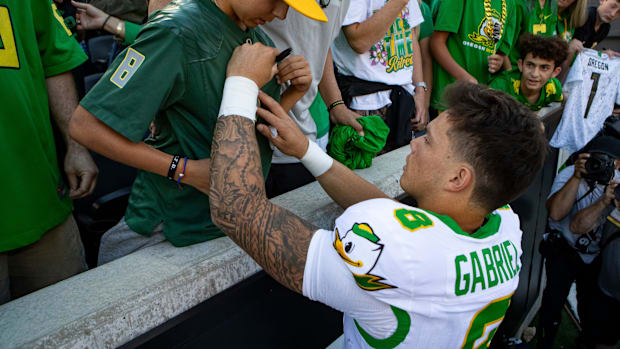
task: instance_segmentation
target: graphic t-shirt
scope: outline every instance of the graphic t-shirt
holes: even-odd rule
[[[562,118],[550,143],[554,148],[564,148],[572,153],[582,148],[595,136],[602,127],[606,118],[612,114],[614,103],[620,104],[620,58],[611,59],[606,55],[590,49],[584,49],[576,58],[570,70],[563,88],[567,98]]]
[[[491,76],[488,70],[488,56],[496,52],[509,54],[513,44],[516,19],[515,0],[441,0],[435,24],[435,31],[445,31],[450,32],[446,42],[448,50],[454,60],[480,83],[487,84]],[[454,77],[444,70],[439,63],[434,62],[434,83],[431,100],[431,106],[438,109],[442,109],[440,101],[444,88],[455,81]]]
[[[523,94],[521,88],[521,79],[522,75],[518,68],[516,68],[510,71],[502,73],[491,80],[489,87],[506,92],[512,96],[518,101],[525,105],[532,111],[537,111],[550,104],[550,103],[563,101],[562,86],[559,80],[555,78],[549,79],[542,89],[538,100],[534,103],[530,103],[528,99]]]
[[[317,300],[344,312],[344,348],[486,348],[491,341],[504,316],[517,285],[521,266],[521,234],[518,217],[507,205],[487,215],[487,222],[473,234],[467,234],[449,217],[409,206],[387,199],[373,199],[351,206],[336,221],[334,231],[319,230],[314,236],[309,247],[303,281],[303,294],[313,300]]]
[[[50,115],[46,85],[46,78],[70,71],[86,61],[87,57],[75,40],[51,0],[0,0],[0,150],[3,160],[0,170],[2,177],[0,184],[0,253],[28,245],[38,241],[44,233],[66,220],[72,209],[68,186],[63,181],[57,163],[57,157]]]
[[[358,54],[350,46],[342,30],[337,36],[332,47],[333,59],[340,73],[344,75],[353,76],[365,80],[403,86],[413,95],[412,77],[413,69],[413,51],[414,29],[424,20],[417,1],[411,0],[403,9],[394,22],[387,30],[383,39],[370,48],[370,50],[362,54]],[[369,18],[386,4],[387,0],[361,0],[352,1],[342,26],[360,23]],[[373,110],[381,108],[391,103],[389,97],[390,91],[383,91],[373,94],[353,98],[351,108],[359,110]]]

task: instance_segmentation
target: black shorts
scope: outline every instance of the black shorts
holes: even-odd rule
[[[591,317],[591,333],[594,343],[614,346],[620,339],[620,322],[618,319],[618,314],[620,314],[620,301],[608,296],[601,291],[598,287],[592,304],[593,313]]]

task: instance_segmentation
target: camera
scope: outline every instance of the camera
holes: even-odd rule
[[[590,157],[586,160],[585,167],[586,173],[583,177],[587,180],[598,183],[606,186],[613,177],[615,168],[614,162],[614,158],[608,154],[602,153],[591,153]]]

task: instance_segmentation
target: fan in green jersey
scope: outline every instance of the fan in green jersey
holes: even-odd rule
[[[518,68],[503,73],[492,80],[488,86],[506,92],[533,111],[537,111],[553,102],[559,102],[563,100],[561,83],[556,78],[562,69],[561,64],[566,59],[568,52],[568,44],[559,37],[542,37],[537,35],[525,34],[521,38],[519,47],[522,55],[518,62]]]

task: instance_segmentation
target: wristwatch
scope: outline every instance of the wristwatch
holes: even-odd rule
[[[418,87],[422,87],[426,93],[428,90],[426,83],[422,81],[423,82],[415,83],[414,85],[414,89]]]

